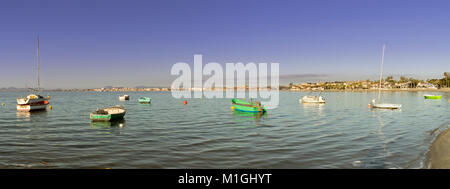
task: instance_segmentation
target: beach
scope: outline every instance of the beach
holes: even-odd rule
[[[450,169],[450,130],[446,130],[440,133],[439,133],[437,137],[431,146],[428,155],[427,163],[428,167],[426,168],[435,169]],[[439,130],[438,130],[434,132],[439,132]]]

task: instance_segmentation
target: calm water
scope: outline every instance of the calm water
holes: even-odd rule
[[[0,108],[0,168],[423,168],[427,151],[433,139],[432,130],[449,126],[449,103],[450,93],[443,93],[443,100],[424,100],[422,92],[395,92],[382,94],[383,101],[403,104],[402,110],[369,110],[367,105],[371,99],[376,97],[378,93],[354,93],[336,92],[322,93],[328,102],[324,105],[306,105],[298,103],[298,99],[308,93],[288,92],[280,92],[280,106],[262,116],[234,113],[230,109],[230,99],[188,99],[188,105],[183,105],[183,99],[174,99],[169,92],[127,92],[131,97],[131,101],[121,102],[117,100],[120,93],[75,92],[71,93],[57,92],[48,93],[51,97],[52,110],[30,114],[17,112],[15,108],[15,97],[28,95],[26,93],[0,93],[0,101],[7,104]],[[117,104],[123,105],[127,110],[124,122],[112,123],[91,123],[88,114],[98,108]],[[152,105],[137,104],[137,98],[141,96],[148,96],[152,98]]]

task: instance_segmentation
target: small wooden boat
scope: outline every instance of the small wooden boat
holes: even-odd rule
[[[441,99],[442,96],[440,95],[424,95],[424,98],[427,99]]]
[[[325,99],[321,96],[304,96],[303,98],[299,100],[300,102],[305,103],[325,103]]]
[[[262,112],[266,112],[266,111],[265,107],[262,107],[260,102],[259,101],[253,102],[249,102],[237,99],[232,99],[232,105],[231,109],[233,110],[245,112],[250,112],[255,113]]]
[[[90,115],[90,119],[93,121],[107,121],[118,120],[123,119],[126,112],[126,110],[124,107],[118,106],[112,106],[114,107],[105,108],[96,110],[96,111],[91,113]]]
[[[119,95],[119,100],[122,101],[129,100],[130,99],[129,95],[121,95],[120,97]]]
[[[152,103],[151,102],[151,98],[147,97],[140,97],[139,99],[139,103],[148,104]]]

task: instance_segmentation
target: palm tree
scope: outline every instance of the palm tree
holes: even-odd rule
[[[394,86],[396,82],[393,78],[393,76],[388,76],[385,81],[389,83],[391,86],[392,88]]]
[[[408,82],[408,79],[406,77],[402,76],[400,77],[400,81],[398,82],[403,83],[404,83]]]
[[[446,72],[444,72],[444,74],[446,81],[446,86],[448,89],[448,73]]]

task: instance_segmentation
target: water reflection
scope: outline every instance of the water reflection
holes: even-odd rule
[[[317,113],[320,117],[324,116],[324,112],[323,111],[325,108],[325,104],[321,103],[302,103],[302,105],[303,109],[307,112]]]
[[[17,111],[16,113],[16,117],[19,119],[24,119],[25,121],[25,118],[28,122],[30,119],[31,113],[29,112],[25,112]]]
[[[249,112],[233,111],[233,116],[234,114],[235,118],[238,118],[238,120],[243,122],[246,121],[256,121],[258,124],[262,117],[267,117],[267,114],[264,112],[259,112],[255,113]]]
[[[90,126],[91,128],[95,129],[104,128],[117,127],[121,128],[125,126],[125,119],[121,119],[123,120],[109,121],[91,121]]]
[[[26,122],[37,120],[35,119],[39,119],[43,117],[47,117],[47,111],[43,110],[41,111],[34,111],[30,112],[22,111],[17,111],[16,113],[16,117],[18,120],[19,121],[28,121]]]
[[[387,168],[396,168],[399,167],[392,163],[388,162],[387,158],[391,155],[387,148],[388,140],[387,141],[383,130],[386,125],[382,118],[382,113],[397,112],[401,111],[399,110],[381,109],[377,109],[377,111],[372,110],[372,115],[376,118],[378,123],[378,127],[375,133],[377,134],[380,141],[375,143],[375,146],[374,146],[370,149],[366,158],[366,161],[364,161],[364,168],[382,168],[380,169]]]
[[[301,103],[304,109],[319,110],[323,110],[325,106],[325,104],[323,103]]]
[[[402,109],[400,108],[396,109],[392,109],[376,108],[370,108],[370,111],[375,112],[373,113],[377,112],[381,113],[382,112],[402,112]]]

